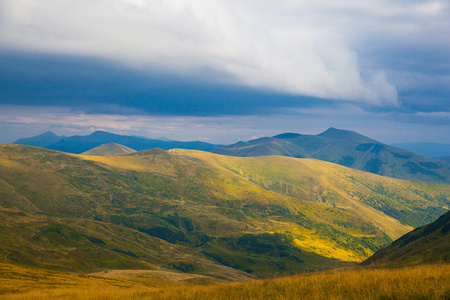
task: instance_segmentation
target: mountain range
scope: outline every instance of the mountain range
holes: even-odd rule
[[[96,131],[91,134],[86,136],[72,136],[68,137],[64,136],[58,136],[53,133],[49,132],[33,137],[29,138],[20,139],[14,142],[14,144],[19,144],[35,146],[53,150],[61,151],[69,153],[79,154],[90,150],[101,145],[109,143],[116,143],[130,148],[137,151],[145,150],[155,148],[159,148],[165,150],[176,148],[200,150],[206,151],[223,146],[197,141],[186,142],[166,140],[160,140],[141,137],[122,135],[115,134],[103,131]]]
[[[356,169],[388,177],[403,179],[425,181],[450,183],[450,165],[444,161],[436,159],[391,146],[385,144],[351,131],[330,128],[323,133],[316,135],[305,135],[294,133],[287,133],[271,137],[266,137],[211,150],[214,153],[231,156],[250,157],[273,155],[287,156],[301,158],[313,158],[330,162]]]
[[[7,262],[49,269],[90,272],[108,269],[158,269],[210,275],[218,278],[269,277],[332,268],[362,261],[380,249],[414,228],[432,222],[447,211],[450,204],[450,186],[446,184],[400,180],[367,173],[324,161],[280,156],[248,157],[226,156],[200,151],[178,149],[167,151],[155,149],[117,155],[100,156],[71,154],[23,145],[2,144],[0,150],[0,260]]]
[[[316,135],[304,135],[296,133],[285,133],[272,137],[265,137],[245,142],[241,142],[228,146],[211,144],[197,141],[193,142],[183,142],[164,139],[160,140],[141,137],[118,135],[102,131],[98,131],[86,136],[58,136],[49,132],[31,138],[19,139],[14,143],[36,146],[71,153],[80,154],[109,143],[114,143],[117,152],[109,152],[103,147],[94,151],[94,153],[118,154],[122,151],[117,148],[123,146],[138,151],[155,148],[166,150],[178,148],[208,151],[219,154],[244,157],[274,155],[288,156],[300,158],[313,158],[331,162],[356,169],[394,178],[425,181],[450,183],[450,167],[448,157],[435,158],[429,157],[406,150],[387,145],[352,131],[330,128],[323,133]]]

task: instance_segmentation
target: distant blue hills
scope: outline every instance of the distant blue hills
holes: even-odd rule
[[[53,150],[61,151],[69,153],[78,154],[82,153],[104,144],[112,142],[126,146],[137,151],[140,151],[155,148],[166,150],[177,148],[207,151],[224,146],[197,141],[191,141],[187,142],[166,140],[162,140],[140,137],[115,134],[103,131],[96,131],[89,135],[83,136],[76,135],[68,137],[64,136],[59,136],[51,132],[47,132],[30,138],[25,138],[17,140],[14,144],[21,144],[35,146]]]
[[[51,145],[56,143],[65,138],[67,137],[63,135],[59,136],[53,133],[53,132],[48,131],[44,133],[33,137],[27,138],[21,138],[14,142],[15,144],[19,144],[35,146],[45,148]]]
[[[400,148],[425,155],[431,157],[442,158],[450,156],[450,144],[436,143],[394,143],[396,144],[392,144],[392,146]]]

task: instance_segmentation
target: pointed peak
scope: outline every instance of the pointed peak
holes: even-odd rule
[[[333,139],[349,140],[349,141],[365,143],[380,143],[375,140],[369,138],[356,132],[348,130],[339,129],[331,127],[325,131],[319,134],[318,135],[318,136],[325,137]]]
[[[45,147],[54,143],[55,143],[60,140],[66,138],[66,136],[59,136],[53,133],[53,132],[48,131],[38,135],[27,138],[23,138],[19,139],[14,142],[16,144],[22,144],[40,147]]]

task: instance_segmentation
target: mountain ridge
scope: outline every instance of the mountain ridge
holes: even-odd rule
[[[224,146],[197,141],[182,142],[180,141],[163,140],[116,134],[100,130],[98,130],[86,136],[76,135],[68,137],[63,137],[52,143],[41,143],[40,141],[38,146],[35,142],[29,145],[75,154],[80,154],[102,145],[112,142],[123,145],[134,150],[139,151],[154,148],[160,148],[166,150],[177,148],[182,148],[200,150],[205,151]],[[15,142],[15,144],[27,144],[28,141],[33,141],[38,140],[42,135],[26,139],[21,139]]]
[[[19,139],[14,142],[15,144],[19,144],[35,146],[44,148],[57,142],[67,137],[63,135],[59,136],[50,131],[46,132],[32,137]]]
[[[385,176],[402,179],[450,183],[450,165],[443,161],[381,143],[352,131],[330,128],[323,133],[316,135],[296,135],[288,134],[291,138],[264,137],[238,144],[210,150],[210,152],[224,155],[245,157],[275,155],[288,156],[300,158],[313,158],[339,164],[344,166]]]

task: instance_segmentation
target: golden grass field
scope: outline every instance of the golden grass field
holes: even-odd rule
[[[96,276],[87,276],[14,266],[9,264],[0,264],[0,299],[182,299],[450,299],[450,264],[423,266],[399,269],[360,269],[333,271],[305,274],[283,278],[262,280],[240,283],[219,284],[197,278],[183,279],[175,281],[153,278],[144,279],[107,278]]]

